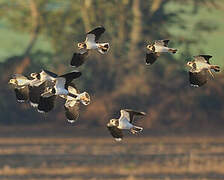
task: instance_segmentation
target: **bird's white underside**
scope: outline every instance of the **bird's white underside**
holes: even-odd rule
[[[121,129],[129,129],[133,128],[133,126],[130,122],[130,118],[129,113],[123,110],[120,111],[121,115],[119,119],[119,124],[118,128]]]
[[[169,52],[169,48],[164,46],[154,45],[155,49],[155,52],[161,52],[159,53],[164,52]]]
[[[68,94],[68,90],[65,89],[65,82],[66,82],[65,78],[57,78],[56,80],[55,87],[54,85],[56,92],[55,94],[58,95],[67,95]]]

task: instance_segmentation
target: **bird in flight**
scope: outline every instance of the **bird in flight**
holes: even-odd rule
[[[90,101],[90,97],[88,93],[86,92],[80,93],[79,91],[74,84],[75,83],[71,83],[68,85],[68,89],[69,93],[68,95],[60,95],[60,97],[64,98],[66,101],[64,105],[65,113],[66,118],[69,123],[73,123],[78,119],[79,115],[79,106],[81,102],[84,105],[89,105]]]
[[[53,85],[54,81],[57,76],[56,74],[46,70],[43,70],[39,73],[31,73],[30,76],[33,79],[28,79],[27,77],[20,74],[16,74],[12,76],[13,77],[9,80],[9,84],[13,85],[13,86],[16,96],[18,102],[29,102],[31,106],[36,108],[40,112],[47,112],[53,109],[54,103],[54,97],[48,98],[45,99],[41,97],[41,94],[45,91],[47,87]]]
[[[213,77],[214,77],[212,70],[216,71],[214,72],[218,72],[220,71],[220,67],[216,65],[211,65],[209,60],[213,57],[209,55],[197,55],[199,56],[194,56],[194,58],[192,61],[188,61],[187,64],[188,67],[190,67],[189,74],[189,79],[191,86],[195,87],[199,87],[207,83],[208,78],[209,74]]]
[[[122,129],[123,130],[130,130],[132,134],[135,134],[142,131],[143,129],[144,128],[133,125],[134,117],[137,116],[145,116],[146,114],[147,113],[132,110],[130,109],[124,109],[120,110],[120,112],[121,114],[119,119],[111,119],[107,125],[107,127],[110,133],[115,139],[117,141],[121,141],[123,137]]]
[[[157,59],[161,54],[162,53],[170,53],[175,54],[177,51],[177,49],[169,48],[168,46],[169,40],[156,40],[153,44],[149,45],[146,46],[148,47],[146,47],[148,51],[146,54],[146,57],[145,62],[146,60],[146,65],[152,65]]]
[[[99,43],[98,41],[103,33],[105,32],[105,28],[101,26],[100,26],[98,27],[97,27],[86,34],[86,38],[84,42],[82,42],[78,43],[79,52],[76,52],[73,54],[71,62],[70,61],[71,66],[78,67],[82,65],[85,61],[88,55],[90,50],[97,50],[99,53],[104,54],[108,52],[109,48],[110,48],[109,43]]]

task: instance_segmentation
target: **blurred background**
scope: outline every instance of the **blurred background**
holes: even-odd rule
[[[224,77],[223,72],[219,73],[204,86],[200,88],[193,88],[189,86],[187,69],[185,65],[194,55],[203,54],[212,55],[211,63],[224,67],[223,43],[224,39],[224,1],[218,0],[113,0],[109,1],[105,0],[0,0],[0,111],[0,176],[4,179],[131,179],[204,179],[224,179],[223,161],[224,157],[224,140],[223,136],[224,122],[224,92]],[[101,36],[100,42],[109,42],[111,47],[107,55],[102,55],[96,52],[91,53],[84,65],[79,68],[82,73],[81,77],[74,81],[80,91],[87,91],[91,96],[92,103],[85,107],[81,106],[80,119],[74,124],[67,123],[64,114],[63,100],[58,99],[54,110],[47,114],[40,114],[28,104],[21,104],[16,102],[14,93],[7,83],[12,74],[17,73],[28,75],[32,72],[39,72],[44,68],[59,74],[63,74],[74,70],[69,64],[73,54],[77,49],[77,43],[85,40],[85,33],[100,25],[105,26],[106,32]],[[116,143],[107,131],[106,126],[109,119],[119,117],[120,108],[129,108],[147,112],[148,116],[136,123],[144,128],[144,132],[137,137],[130,136],[127,132],[123,143]],[[145,59],[146,45],[158,39],[170,39],[170,46],[179,50],[175,55],[163,54],[153,66],[145,66]]]

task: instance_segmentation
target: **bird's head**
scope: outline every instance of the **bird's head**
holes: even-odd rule
[[[119,126],[119,120],[117,119],[111,119],[110,122],[111,125],[115,126]]]
[[[9,84],[16,85],[17,84],[17,80],[15,79],[10,79],[8,83]]]
[[[39,73],[34,72],[36,73],[31,73],[30,76],[31,77],[35,79],[39,79],[40,78],[39,75],[40,77]]]
[[[154,52],[154,46],[152,45],[147,45],[147,49],[153,52]]]
[[[55,88],[46,87],[44,93],[41,94],[41,96],[46,98],[54,95],[55,93]]]
[[[89,105],[90,103],[90,96],[87,92],[83,92],[80,97],[80,101],[85,105]]]
[[[78,43],[78,48],[81,49],[86,48],[86,44],[84,43]]]
[[[189,61],[188,61],[186,65],[189,67],[193,68],[193,62]]]

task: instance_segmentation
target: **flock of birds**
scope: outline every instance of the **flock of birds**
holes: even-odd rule
[[[87,105],[90,103],[90,95],[86,92],[80,92],[72,81],[80,77],[82,73],[76,70],[62,75],[58,75],[47,70],[43,70],[39,73],[31,73],[29,79],[21,74],[14,74],[9,81],[9,83],[14,89],[16,97],[18,102],[30,102],[31,106],[35,107],[41,113],[46,113],[50,111],[54,108],[55,101],[57,97],[65,99],[64,107],[67,120],[71,123],[75,122],[79,116],[79,108],[80,104]],[[96,50],[103,55],[108,52],[110,47],[108,43],[102,43],[98,42],[99,38],[105,31],[104,27],[100,26],[87,33],[85,41],[77,44],[79,51],[73,54],[70,65],[77,68],[85,62],[89,54],[89,51]],[[210,65],[209,59],[213,56],[207,55],[198,55],[191,61],[187,62],[187,66],[189,67],[189,80],[192,87],[199,87],[205,84],[208,80],[209,74],[213,77],[212,70],[216,72],[220,72],[220,67],[216,65]],[[135,116],[145,116],[146,112],[141,112],[130,109],[121,109],[119,119],[111,119],[107,125],[109,131],[116,141],[121,141],[123,137],[122,130],[130,130],[132,134],[135,134],[142,131],[142,127],[135,126],[133,123]],[[168,47],[169,40],[156,40],[153,44],[147,45],[146,60],[146,65],[152,65],[162,53],[170,53],[175,54],[178,50]]]

